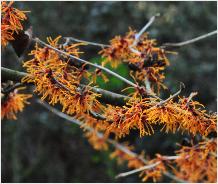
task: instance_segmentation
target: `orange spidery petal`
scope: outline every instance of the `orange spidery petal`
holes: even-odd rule
[[[30,94],[26,94],[18,93],[19,91],[20,90],[24,88],[18,88],[3,97],[1,105],[1,119],[5,119],[4,118],[16,120],[17,119],[16,115],[18,112],[22,112],[26,104],[29,104],[29,102],[27,102],[27,99],[31,98],[33,96]]]
[[[110,156],[111,159],[116,159],[119,165],[120,164],[124,164],[122,163],[127,162],[129,168],[133,168],[133,169],[142,167],[144,165],[142,161],[137,157],[133,155],[128,154],[123,151],[119,149],[115,149],[114,152],[111,153]],[[134,148],[134,146],[130,146],[128,142],[124,142],[123,144],[127,150],[131,150],[131,152]],[[144,154],[143,151],[140,155],[140,157],[144,158]]]
[[[97,133],[98,135],[98,132],[89,132],[91,131],[87,132],[86,131],[85,135],[88,139],[89,143],[93,146],[94,149],[99,150],[104,150],[104,151],[108,150],[108,145],[104,137],[99,137],[100,135],[98,137]]]

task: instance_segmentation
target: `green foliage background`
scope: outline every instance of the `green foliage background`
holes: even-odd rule
[[[139,178],[135,175],[125,178],[115,181],[114,177],[117,173],[128,170],[126,166],[117,166],[116,161],[108,159],[110,152],[99,152],[94,150],[82,135],[82,130],[66,121],[56,116],[37,104],[33,99],[31,104],[24,111],[18,115],[18,121],[13,121],[3,120],[1,124],[2,142],[1,166],[2,170],[2,182],[140,182]],[[202,34],[215,30],[217,26],[217,17],[216,2],[104,2],[43,2],[17,2],[15,3],[18,8],[32,11],[28,15],[33,28],[34,35],[44,40],[48,36],[55,37],[59,35],[66,36],[71,36],[85,40],[98,42],[107,44],[115,35],[123,35],[127,31],[129,26],[138,30],[148,21],[150,17],[158,12],[162,14],[153,24],[149,29],[150,36],[157,39],[159,44],[167,42],[177,42],[189,39]],[[180,80],[187,86],[182,95],[188,95],[193,91],[199,91],[197,99],[206,106],[208,110],[216,111],[217,77],[216,79],[217,65],[217,48],[216,35],[193,44],[177,49],[178,55],[169,56],[171,66],[167,68],[165,84],[170,88],[161,95],[166,96],[178,90]],[[137,151],[144,149],[147,154],[152,156],[156,153],[166,154],[171,155],[177,147],[175,142],[181,142],[181,139],[191,136],[186,134],[181,135],[179,131],[176,135],[160,133],[157,128],[156,135],[149,137],[139,138],[137,132],[133,132],[130,136],[125,139],[130,141],[137,147]],[[9,45],[6,49],[2,49],[2,66],[22,70],[21,64]],[[113,77],[110,77],[111,82],[105,85],[102,80],[98,78],[98,84],[100,87],[120,93],[121,90],[127,86]],[[95,62],[99,62],[98,48],[88,46],[84,48],[86,52],[82,58]],[[129,78],[127,66],[121,65],[116,71],[122,75]],[[170,180],[164,178],[165,183]]]

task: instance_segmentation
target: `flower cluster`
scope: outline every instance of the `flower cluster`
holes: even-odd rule
[[[122,137],[128,134],[131,129],[138,129],[141,136],[154,134],[153,125],[162,125],[162,130],[165,129],[166,133],[171,132],[175,133],[177,130],[181,130],[182,132],[187,131],[195,135],[198,133],[205,136],[212,132],[216,132],[216,126],[217,118],[216,114],[207,114],[205,109],[199,108],[202,106],[199,102],[191,100],[187,102],[188,98],[182,97],[184,98],[180,98],[178,102],[173,101],[172,99],[164,103],[154,98],[133,99],[127,103],[125,107],[117,107],[109,106],[105,111],[104,116],[107,117],[107,121],[112,122],[107,128],[107,133],[114,133],[117,137]]]
[[[107,120],[112,122],[107,128],[106,134],[107,133],[113,133],[120,138],[121,137],[123,137],[129,133],[131,129],[139,129],[140,133],[140,136],[149,135],[150,135],[155,132],[154,131],[151,125],[146,119],[146,115],[145,110],[151,106],[150,100],[148,99],[143,99],[139,100],[130,101],[125,105],[127,106],[120,107],[116,107],[108,106],[108,107],[105,111],[105,117],[107,117]]]
[[[184,146],[179,150],[177,151],[178,159],[174,160],[178,168],[174,170],[175,175],[180,178],[184,179],[184,180],[196,183],[201,182],[212,183],[217,181],[217,150],[217,140],[213,139],[201,142],[197,145],[189,147],[188,146]]]
[[[16,33],[17,33],[21,30],[23,30],[22,21],[23,21],[27,18],[25,14],[25,11],[21,11],[13,7],[12,8],[13,2],[9,2],[3,1],[1,3],[1,44],[4,46],[6,46],[8,42],[9,41],[14,40],[13,34]]]
[[[99,52],[105,59],[103,65],[110,63],[113,67],[117,67],[121,62],[128,63],[129,67],[135,72],[135,78],[140,81],[144,82],[146,77],[152,84],[157,84],[158,91],[162,87],[166,88],[162,83],[165,77],[163,71],[168,64],[169,66],[169,62],[166,56],[167,53],[171,53],[173,52],[166,51],[156,46],[157,44],[155,39],[149,39],[148,34],[144,33],[140,38],[140,40],[136,41],[136,31],[131,30],[123,37],[117,36],[110,41],[110,47],[105,48]]]
[[[155,182],[160,181],[164,173],[166,173],[167,169],[171,168],[172,172],[175,174],[175,178],[181,181],[194,182],[199,182],[212,183],[217,181],[217,157],[216,153],[217,149],[217,140],[213,139],[209,139],[192,146],[184,146],[176,152],[176,156],[164,156],[157,153],[155,158],[151,159],[143,160],[142,162],[141,158],[144,158],[144,154],[139,155],[137,156],[128,154],[121,150],[117,149],[111,154],[111,158],[117,158],[118,163],[120,164],[124,162],[128,162],[128,167],[134,169],[142,169],[139,175],[142,179],[143,182],[145,182],[151,178]],[[129,150],[133,150],[134,147],[126,144],[126,148]]]
[[[90,85],[85,86],[81,86],[80,82],[82,78],[87,76],[88,72],[84,67],[84,65],[77,66],[76,61],[72,60],[65,56],[62,56],[54,50],[47,47],[41,47],[36,44],[35,49],[30,52],[33,57],[33,59],[24,63],[24,68],[25,66],[29,75],[28,75],[22,79],[22,82],[34,83],[36,87],[34,91],[42,95],[41,100],[48,99],[50,104],[54,105],[58,103],[62,104],[62,111],[70,115],[74,115],[81,116],[86,113],[97,112],[101,111],[103,107],[97,99],[99,94],[92,92]],[[55,39],[48,38],[48,42],[53,48],[57,48],[67,53],[68,54],[72,54],[78,57],[80,53],[77,47],[82,44],[63,45],[58,43],[61,37],[60,36]]]
[[[23,94],[18,92],[23,89],[25,88],[18,88],[13,91],[7,94],[2,94],[1,109],[1,116],[2,120],[4,118],[16,120],[17,119],[16,115],[18,112],[22,112],[26,104],[30,104],[26,100],[33,96],[30,94]]]

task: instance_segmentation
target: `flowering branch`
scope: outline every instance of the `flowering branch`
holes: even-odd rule
[[[56,48],[52,47],[51,45],[47,44],[38,38],[34,38],[34,39],[36,42],[41,44],[59,53],[63,55],[65,55],[72,59],[75,59],[82,63],[89,65],[102,70],[112,75],[126,83],[134,87],[135,88],[137,88],[137,85],[134,83],[130,81],[116,73],[112,71],[107,68],[104,67],[90,62],[85,60],[72,55],[65,52]]]
[[[37,100],[37,104],[38,103],[50,111],[58,116],[67,120],[75,124],[80,126],[84,126],[84,124],[76,119],[70,116],[59,111],[48,104],[40,100]],[[142,163],[147,164],[148,161],[146,160],[141,156],[130,150],[125,146],[109,138],[108,138],[105,140],[116,148],[127,154],[132,157],[139,159]],[[187,182],[177,177],[166,171],[166,172],[162,173],[166,176],[178,182]],[[95,131],[96,135],[100,138],[104,137],[103,136],[103,134],[95,130],[91,127],[87,125],[85,125],[86,130],[93,132]],[[176,156],[167,156],[163,158],[170,160],[175,159],[178,157]],[[156,163],[154,167],[158,165],[159,163],[158,164]],[[145,166],[143,167],[147,167],[149,166]],[[143,168],[138,168],[141,169]]]
[[[217,34],[217,30],[207,33],[195,38],[193,38],[189,40],[176,43],[164,43],[161,47],[161,48],[174,47],[179,47],[193,43],[206,38],[214,35]],[[110,45],[103,44],[94,42],[90,42],[88,41],[82,40],[72,37],[64,37],[64,38],[78,42],[86,43],[91,45],[103,47],[110,47]],[[152,21],[149,25],[149,27],[154,20],[155,20],[154,17],[156,17],[160,14],[156,14],[158,15],[152,17],[150,20],[143,28],[152,20]],[[146,29],[148,28],[147,26]],[[138,42],[137,40],[136,43]],[[137,53],[139,54],[138,51]],[[144,30],[143,31],[144,33]]]
[[[102,94],[101,99],[102,101],[106,103],[120,105],[124,105],[125,103],[130,97],[123,95],[119,94],[109,91],[100,88],[94,87],[90,87],[92,91],[101,94]],[[27,73],[23,72],[17,71],[3,67],[1,67],[1,73],[2,81],[10,80],[19,82],[24,77],[28,75]],[[81,87],[85,87],[85,85],[84,84],[80,84]]]
[[[67,120],[75,124],[80,126],[84,126],[84,124],[80,121],[64,113],[59,111],[48,104],[38,99],[37,102],[38,103],[50,111],[58,116]],[[128,149],[127,147],[109,138],[105,140],[111,144],[118,149],[133,157],[138,157],[142,162],[146,163],[146,160],[145,160],[137,154]],[[96,132],[93,128],[87,125],[85,125],[86,130],[93,131],[91,132],[95,131]],[[97,136],[99,136],[101,139],[103,136],[103,134],[99,132],[97,132]]]

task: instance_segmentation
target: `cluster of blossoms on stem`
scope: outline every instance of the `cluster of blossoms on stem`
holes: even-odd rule
[[[30,104],[27,101],[27,99],[31,98],[33,96],[30,94],[25,94],[19,93],[19,91],[24,89],[23,86],[22,88],[18,88],[9,93],[3,94],[2,93],[1,106],[1,119],[5,118],[15,120],[17,119],[16,114],[18,112],[24,111],[23,110],[26,104]]]
[[[105,48],[98,53],[102,55],[104,59],[103,64],[110,63],[112,67],[116,68],[122,62],[127,63],[131,70],[133,70],[135,78],[139,81],[144,82],[146,77],[152,84],[152,89],[156,85],[159,92],[161,87],[166,88],[162,83],[165,77],[163,71],[168,64],[169,66],[169,62],[166,55],[168,53],[172,53],[161,48],[157,47],[157,43],[155,39],[149,39],[148,34],[144,33],[137,42],[135,37],[137,32],[130,29],[130,31],[126,33],[126,35],[122,37],[121,36],[117,36],[110,41],[110,46]]]
[[[216,114],[207,114],[205,110],[201,108],[201,104],[188,98],[182,97],[177,102],[172,99],[164,103],[156,98],[147,98],[137,97],[137,95],[132,95],[126,105],[119,107],[101,104],[97,99],[100,95],[92,91],[90,85],[85,86],[81,86],[81,81],[84,77],[89,80],[90,72],[85,69],[85,65],[76,66],[74,60],[68,58],[68,56],[63,56],[51,48],[45,47],[40,47],[37,43],[34,51],[33,49],[31,53],[34,57],[34,58],[24,63],[24,67],[26,67],[29,75],[21,80],[24,82],[34,83],[36,87],[35,91],[42,95],[42,100],[47,98],[50,104],[54,105],[59,103],[63,106],[62,111],[74,116],[84,121],[84,124],[95,128],[96,130],[104,132],[106,137],[112,133],[119,138],[124,137],[129,134],[131,129],[138,129],[140,136],[150,135],[154,134],[153,126],[157,125],[161,125],[166,132],[176,132],[176,130],[187,131],[195,135],[199,133],[206,136],[211,132],[216,131]],[[48,43],[54,48],[56,48],[65,52],[79,57],[80,53],[78,49],[79,44],[65,45],[58,43],[61,37],[54,39],[48,38]],[[103,115],[103,120],[95,117],[95,113]]]
[[[110,137],[114,136],[116,141],[120,138],[126,137],[134,129],[138,130],[140,137],[151,135],[155,133],[154,126],[161,126],[166,133],[170,132],[175,133],[178,129],[182,132],[189,132],[194,136],[199,133],[202,136],[207,136],[211,133],[217,131],[217,114],[207,113],[203,105],[196,101],[192,100],[193,94],[188,97],[178,97],[178,94],[172,96],[165,100],[160,99],[153,91],[165,88],[163,81],[165,77],[163,71],[169,64],[166,54],[172,53],[157,46],[156,40],[149,38],[147,33],[142,34],[139,39],[136,36],[138,32],[131,30],[123,37],[117,36],[111,40],[110,45],[99,52],[104,59],[102,66],[108,63],[114,68],[123,62],[128,64],[131,71],[130,75],[135,79],[136,84],[130,82],[134,87],[134,91],[128,98],[124,106],[119,106],[103,103],[98,100],[102,95],[93,91],[93,83],[96,83],[96,77],[100,76],[106,81],[110,80],[106,76],[102,71],[103,68],[88,62],[79,58],[81,53],[78,48],[85,43],[70,44],[66,41],[65,43],[61,43],[61,36],[54,39],[47,37],[48,44],[38,45],[43,42],[38,41],[30,54],[33,58],[23,64],[28,74],[22,80],[23,84],[29,83],[34,84],[35,88],[34,92],[40,94],[42,100],[46,100],[53,106],[60,103],[63,112],[74,117],[81,122],[81,127],[85,131],[84,135],[92,146],[97,150],[108,150],[110,144],[116,145]],[[163,156],[157,153],[155,158],[145,160],[144,151],[140,155],[130,152],[135,148],[127,143],[123,145],[127,152],[117,146],[110,158],[116,158],[119,164],[127,162],[129,168],[138,169],[146,165],[151,166],[141,171],[139,175],[144,183],[151,178],[155,182],[160,180],[165,172],[170,168],[176,177],[193,182],[212,182],[216,181],[216,149],[217,145],[216,140],[211,139],[192,146],[184,146],[176,152],[176,156]],[[1,2],[2,17],[1,22],[2,45],[6,46],[9,41],[14,39],[13,35],[23,29],[21,22],[26,19],[25,12],[16,9],[12,7],[13,2]],[[11,92],[2,94],[2,99],[1,110],[2,118],[15,119],[17,111],[22,111],[27,101],[32,95],[18,93],[22,88],[17,88]],[[98,68],[93,72],[87,69],[87,63]],[[143,87],[145,80],[151,82],[150,90],[148,91],[146,85]],[[86,64],[80,62],[78,61],[85,61]],[[179,100],[175,100],[176,96]]]
[[[211,183],[217,181],[217,139],[207,139],[209,140],[204,140],[200,142],[196,145],[188,146],[183,146],[178,150],[176,152],[176,156],[165,156],[158,154],[156,154],[155,158],[142,161],[140,158],[142,155],[144,159],[144,154],[138,155],[138,157],[132,156],[122,151],[117,149],[111,154],[111,158],[116,158],[119,164],[126,162],[129,168],[133,169],[137,169],[144,168],[140,172],[139,176],[142,177],[142,181],[145,182],[150,179],[153,179],[153,183],[154,182],[160,181],[164,173],[170,170],[181,180],[185,181],[194,182],[205,182]],[[134,147],[126,145],[129,150],[133,150]]]
[[[14,40],[14,33],[18,34],[19,31],[23,30],[22,21],[26,20],[27,19],[26,14],[25,16],[26,11],[21,11],[17,9],[12,6],[14,2],[10,2],[2,1],[1,4],[1,44],[4,46],[6,46],[8,42],[9,41]]]
[[[80,116],[85,113],[89,113],[93,111],[98,112],[102,110],[102,106],[98,100],[99,94],[92,92],[90,85],[84,86],[80,86],[80,82],[83,77],[89,75],[88,71],[84,69],[84,65],[77,67],[74,61],[65,56],[62,56],[54,50],[47,47],[41,47],[36,43],[35,49],[31,51],[30,55],[33,55],[33,59],[25,62],[23,66],[25,67],[29,75],[28,75],[22,79],[22,82],[34,83],[36,87],[34,91],[38,93],[42,96],[41,100],[48,99],[50,104],[53,105],[60,103],[62,106],[62,111],[70,115],[75,115]],[[55,39],[48,38],[48,43],[53,47],[62,50],[68,54],[72,54],[78,57],[80,53],[78,49],[79,44],[66,45],[66,46],[58,43],[61,37],[60,36]]]
[[[179,150],[176,152],[179,157],[174,161],[176,164],[178,168],[178,170],[174,170],[174,173],[177,177],[182,178],[187,181],[194,182],[194,183],[201,182],[206,182],[210,183],[218,181],[217,180],[217,141],[216,139],[212,139],[210,140],[206,140],[201,142],[197,145],[189,147],[188,146],[184,146]]]
[[[217,118],[216,114],[210,114],[206,113],[206,110],[202,109],[202,106],[199,102],[191,100],[188,102],[188,98],[182,97],[177,102],[172,99],[162,105],[162,102],[157,99],[153,98],[147,98],[131,100],[123,107],[117,107],[109,106],[106,110],[104,114],[108,121],[112,121],[108,127],[106,132],[113,133],[120,138],[125,136],[129,133],[131,129],[138,129],[140,133],[140,136],[150,135],[154,133],[153,126],[157,125],[161,125],[163,130],[165,129],[166,132],[171,132],[175,133],[177,130],[181,130],[182,132],[187,131],[195,135],[198,133],[205,136],[212,132],[217,132],[216,126]]]

